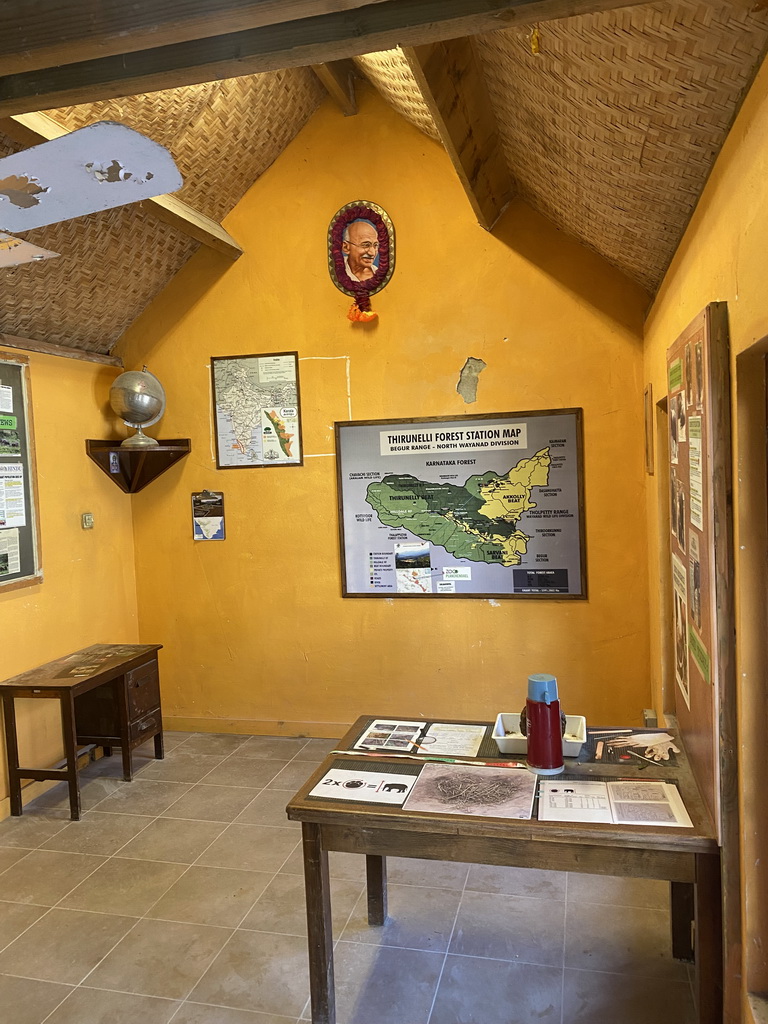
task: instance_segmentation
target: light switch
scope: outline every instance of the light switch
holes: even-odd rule
[[[83,513],[81,516],[81,523],[83,529],[92,529],[94,526],[94,517],[92,513]]]

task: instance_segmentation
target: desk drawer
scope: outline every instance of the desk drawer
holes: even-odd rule
[[[129,732],[131,742],[140,739],[145,736],[151,736],[158,732],[161,728],[161,712],[158,707],[151,714],[147,715],[139,720],[130,723]]]
[[[133,720],[141,717],[160,706],[159,680],[156,660],[153,660],[126,673],[126,683],[128,699],[129,718]]]

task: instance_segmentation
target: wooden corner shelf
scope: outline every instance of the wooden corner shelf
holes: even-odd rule
[[[137,493],[191,451],[191,439],[168,439],[159,441],[158,446],[138,448],[125,448],[113,441],[95,440],[86,440],[86,452],[105,474],[109,476],[124,493]]]

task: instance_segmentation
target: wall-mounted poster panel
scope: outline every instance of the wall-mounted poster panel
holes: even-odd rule
[[[4,591],[42,582],[38,520],[35,459],[29,388],[29,368],[27,358],[16,353],[0,352],[0,590]]]
[[[567,409],[440,418],[336,422],[336,445],[344,596],[367,597],[583,598],[587,596],[584,528],[582,409]]]
[[[668,415],[670,434],[670,541],[672,568],[675,692],[675,711],[697,779],[715,822],[722,828],[721,795],[728,787],[727,774],[735,781],[735,691],[733,637],[734,629],[732,567],[730,404],[727,304],[715,302],[706,308],[667,351]]]

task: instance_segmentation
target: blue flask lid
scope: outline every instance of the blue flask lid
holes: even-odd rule
[[[554,675],[543,673],[539,673],[528,676],[528,699],[535,702],[544,703],[548,705],[558,700],[557,678]]]

